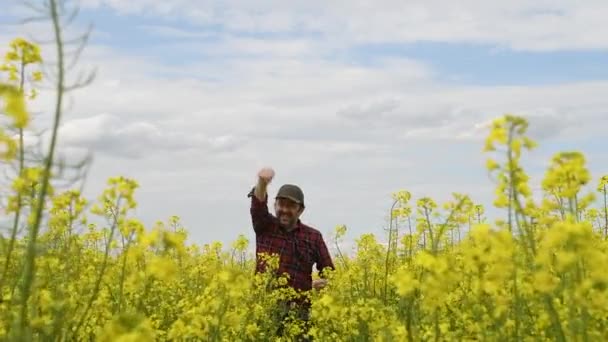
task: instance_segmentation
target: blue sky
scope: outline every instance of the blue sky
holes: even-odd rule
[[[442,81],[460,84],[493,85],[538,85],[577,81],[594,81],[605,80],[608,75],[608,51],[605,47],[586,49],[567,48],[549,51],[517,51],[494,44],[437,42],[423,41],[411,43],[370,43],[354,44],[335,54],[329,53],[326,58],[336,58],[348,63],[371,65],[386,57],[409,58],[423,61],[431,66]],[[114,9],[103,6],[94,8],[85,8],[78,17],[81,23],[94,22],[95,30],[90,43],[107,45],[125,52],[149,55],[163,63],[173,63],[173,52],[162,49],[162,45],[183,41],[192,41],[192,38],[166,35],[151,31],[150,27],[168,28],[195,35],[202,35],[195,41],[211,43],[220,41],[228,35],[272,40],[306,38],[314,40],[322,38],[324,34],[316,32],[255,32],[225,29],[220,25],[197,25],[182,20],[155,15],[117,13]],[[205,54],[200,51],[186,51],[180,58],[181,62],[186,63],[196,60]],[[19,17],[0,14],[0,18],[9,22],[18,22]]]
[[[578,51],[533,51],[515,51],[499,49],[491,45],[476,45],[422,42],[421,43],[399,44],[362,45],[352,49],[352,59],[358,62],[371,63],[380,56],[403,56],[426,61],[436,70],[442,80],[459,84],[494,85],[542,85],[575,81],[591,81],[604,80],[608,75],[607,50]]]
[[[334,55],[330,53],[325,58],[337,58],[349,63],[371,65],[386,57],[409,58],[423,61],[431,66],[436,72],[440,80],[459,84],[492,85],[540,85],[576,81],[592,81],[605,80],[608,75],[608,50],[604,48],[579,50],[575,49],[566,49],[555,51],[516,51],[493,44],[459,43],[421,41],[412,43],[366,43],[350,46]],[[306,38],[314,40],[324,35],[313,32],[264,33],[228,30],[223,29],[221,25],[195,25],[182,21],[154,15],[120,14],[107,7],[83,10],[80,22],[94,22],[97,32],[93,36],[92,43],[107,45],[129,53],[150,55],[163,63],[174,63],[174,56],[171,50],[164,50],[161,46],[179,41],[193,41],[186,37],[166,36],[149,30],[149,27],[167,27],[192,34],[209,35],[208,37],[197,37],[195,41],[211,43],[221,41],[226,35],[264,39],[289,39]],[[182,63],[188,63],[206,55],[198,51],[187,51],[179,57]]]
[[[352,3],[294,2],[290,4],[270,0],[259,3],[183,0],[172,4],[157,0],[86,0],[84,10],[73,29],[82,29],[91,21],[96,27],[82,62],[99,69],[95,84],[78,92],[75,106],[64,122],[62,145],[67,154],[84,147],[95,152],[96,159],[87,190],[94,199],[108,177],[122,173],[141,181],[139,216],[148,224],[179,214],[195,242],[231,241],[240,233],[254,239],[249,225],[246,194],[259,167],[269,165],[277,170],[277,183],[292,182],[301,184],[311,203],[304,219],[329,236],[335,224],[348,224],[350,240],[367,231],[383,237],[384,216],[390,205],[390,192],[406,187],[417,197],[429,195],[445,201],[454,190],[470,193],[476,201],[489,205],[494,191],[483,170],[485,158],[481,153],[484,124],[506,111],[527,116],[532,124],[531,132],[542,145],[528,165],[536,181],[542,174],[544,164],[556,150],[573,149],[586,151],[595,178],[607,173],[608,155],[601,146],[608,121],[608,39],[603,18],[608,12],[608,4],[593,0],[567,4],[513,2],[501,4],[473,1],[461,5],[439,1],[406,3],[389,0]],[[10,15],[0,14],[2,46],[15,36],[26,32],[39,37],[51,28],[46,24],[15,26],[23,12],[14,8]],[[47,109],[53,98],[43,95],[36,105]]]

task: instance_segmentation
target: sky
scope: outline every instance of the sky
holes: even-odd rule
[[[301,220],[321,231],[330,245],[335,225],[344,224],[348,227],[345,246],[366,232],[385,240],[386,217],[392,203],[391,192],[408,189],[415,199],[428,195],[441,203],[451,198],[452,192],[460,192],[491,209],[494,187],[484,168],[487,155],[481,153],[489,121],[508,112],[530,119],[530,136],[541,145],[525,161],[536,190],[550,157],[560,151],[583,151],[595,181],[608,172],[608,155],[604,138],[608,123],[608,23],[607,1],[528,1],[492,2],[477,0],[453,1],[314,1],[116,0],[82,0],[80,14],[65,31],[69,39],[83,33],[90,23],[95,28],[69,79],[76,79],[78,71],[97,70],[94,83],[73,92],[61,125],[60,152],[68,158],[90,151],[95,156],[84,192],[92,201],[101,193],[108,178],[121,175],[135,179],[141,184],[136,193],[139,205],[134,214],[148,225],[176,214],[189,232],[192,243],[231,242],[241,233],[254,241],[247,196],[261,167],[272,166],[277,174],[270,188],[271,197],[283,182],[301,185],[308,205]],[[32,12],[17,0],[9,0],[0,16],[0,51],[3,55],[10,40],[18,36],[48,41],[53,26],[47,21],[21,24]],[[53,90],[47,89],[32,105],[39,113],[35,127],[48,127],[53,104]],[[52,45],[42,45],[45,59],[52,62],[55,52]]]

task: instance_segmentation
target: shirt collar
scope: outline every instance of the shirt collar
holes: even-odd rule
[[[298,219],[294,227],[290,230],[285,229],[284,227],[280,226],[283,231],[287,233],[291,233],[296,231],[302,228],[302,223],[300,219]]]

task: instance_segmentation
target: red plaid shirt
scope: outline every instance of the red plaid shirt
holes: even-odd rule
[[[322,235],[319,231],[298,221],[296,228],[290,232],[281,229],[277,218],[268,211],[268,195],[263,202],[258,200],[252,191],[248,194],[251,199],[251,206],[250,211],[254,230],[256,234],[256,251],[257,261],[256,272],[263,272],[265,268],[259,257],[260,253],[280,255],[278,274],[289,274],[288,285],[297,290],[307,291],[312,288],[312,273],[314,263],[320,273],[326,268],[334,269],[334,265]]]

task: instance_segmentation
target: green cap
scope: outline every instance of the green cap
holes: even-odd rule
[[[289,199],[297,203],[298,203],[304,207],[304,195],[302,191],[298,186],[291,184],[285,184],[279,188],[276,198],[284,198]]]

